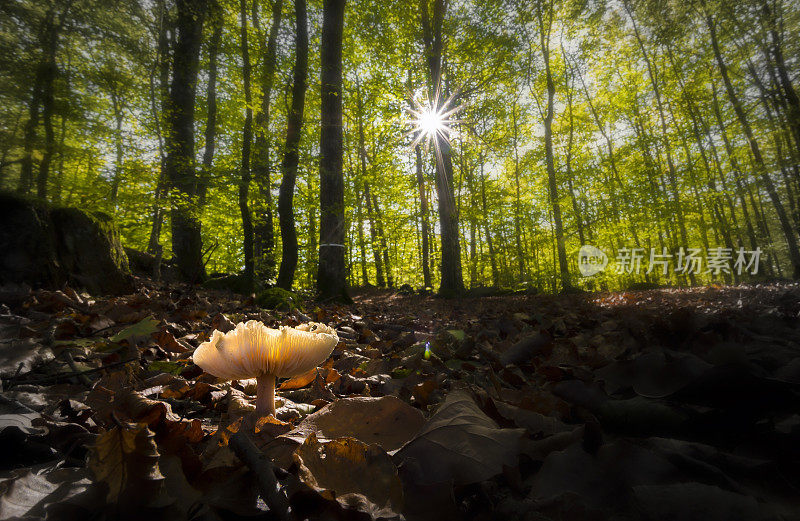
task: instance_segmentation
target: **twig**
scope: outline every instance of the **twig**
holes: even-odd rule
[[[88,378],[84,372],[79,371],[69,350],[64,350],[64,356],[68,365],[74,374],[83,385],[89,388],[93,387],[92,386],[92,382]]]
[[[86,375],[96,373],[108,369],[129,363],[134,361],[138,361],[138,358],[133,358],[129,359],[107,364],[97,368],[76,372],[73,371],[60,373],[36,379],[22,380],[23,377],[17,379],[14,383],[15,385],[30,384],[40,384],[54,382],[64,378],[80,377],[82,375]]]
[[[287,497],[279,488],[279,484],[275,474],[275,468],[273,464],[255,445],[245,432],[245,427],[243,424],[237,433],[230,437],[229,445],[235,453],[256,476],[261,496],[265,503],[280,521],[287,521],[291,519],[289,513],[289,502]]]

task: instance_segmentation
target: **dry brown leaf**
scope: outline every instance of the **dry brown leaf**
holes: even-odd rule
[[[149,505],[161,493],[164,476],[160,473],[158,465],[159,454],[153,434],[143,422],[138,424],[121,424],[99,436],[90,451],[88,466],[97,481],[102,481],[108,485],[107,502],[114,503],[122,500],[129,504]]]
[[[416,484],[454,483],[458,486],[482,481],[502,472],[504,466],[512,467],[516,466],[524,429],[502,429],[480,409],[470,395],[463,391],[453,391],[426,423],[417,436],[396,453],[395,462],[402,462],[408,469],[407,475]]]
[[[388,451],[397,449],[414,436],[421,428],[425,421],[422,412],[393,396],[377,397],[358,397],[339,399],[307,417],[293,430],[283,436],[301,443],[312,433],[316,433],[317,438],[322,441],[330,440],[342,437],[352,437],[369,444],[378,444]]]
[[[280,390],[294,390],[304,388],[313,382],[317,375],[318,368],[314,368],[302,374],[293,377],[283,382],[279,387]]]
[[[403,492],[397,470],[389,455],[379,446],[375,444],[368,445],[354,438],[340,438],[321,444],[313,432],[296,451],[293,457],[299,466],[299,476],[308,485],[332,500],[349,493],[360,494],[379,507],[389,507],[396,511],[402,510]]]
[[[182,353],[189,350],[187,347],[176,340],[173,334],[166,330],[166,328],[163,328],[152,335],[152,337],[163,350],[169,353]]]

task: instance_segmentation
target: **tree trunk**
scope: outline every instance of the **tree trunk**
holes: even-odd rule
[[[586,245],[583,224],[582,213],[576,196],[573,184],[572,159],[572,153],[574,137],[574,121],[572,105],[572,90],[567,85],[568,92],[567,96],[569,116],[569,126],[568,141],[565,161],[567,182],[578,232],[579,240],[581,245]]]
[[[115,150],[116,154],[115,159],[110,198],[110,202],[112,209],[116,212],[119,188],[123,174],[123,153],[122,126],[123,116],[121,104],[122,102],[115,86],[114,90],[111,94],[115,123]]]
[[[550,66],[549,45],[550,32],[552,24],[552,9],[549,14],[547,23],[545,20],[545,14],[540,9],[538,14],[540,31],[540,42],[544,60],[547,88],[547,109],[544,123],[545,131],[545,146],[546,164],[548,175],[548,185],[553,214],[557,254],[560,271],[562,289],[567,289],[571,287],[570,277],[566,253],[563,231],[561,208],[559,203],[553,152],[552,135],[552,122],[554,114],[554,107],[555,87]]]
[[[362,286],[369,286],[369,282],[366,259],[366,248],[363,225],[364,226],[362,197],[362,193],[356,186],[356,207],[358,226],[357,232],[358,234],[358,241],[360,252],[360,259],[362,279]]]
[[[787,242],[789,257],[793,267],[793,274],[794,278],[800,278],[800,251],[794,231],[773,182],[768,173],[759,145],[756,140],[742,105],[729,78],[727,68],[722,56],[716,35],[716,30],[714,21],[710,15],[706,13],[706,23],[709,29],[713,50],[728,97],[733,107],[752,152],[756,169],[774,206],[783,232]]]
[[[248,21],[246,0],[240,0],[241,50],[243,67],[242,71],[245,100],[245,119],[242,134],[242,155],[238,200],[242,220],[243,234],[244,266],[244,287],[248,292],[253,291],[254,279],[253,226],[250,211],[248,204],[249,188],[251,179],[250,164],[250,157],[253,131],[252,126],[253,117],[251,89],[251,68],[248,44]]]
[[[8,156],[15,144],[20,120],[24,109],[19,111],[14,119],[14,123],[8,136],[4,143],[2,145],[2,153],[0,156],[0,189],[2,187],[6,171],[4,168],[15,161],[8,161]],[[62,116],[62,127],[65,120]]]
[[[277,286],[286,289],[291,289],[298,260],[298,245],[293,212],[293,199],[299,159],[299,146],[303,121],[304,104],[307,82],[308,43],[306,4],[306,0],[295,0],[296,29],[295,44],[295,63],[293,71],[293,80],[291,105],[287,120],[287,130],[282,169],[283,178],[280,187],[278,205],[282,245],[282,255],[277,282]]]
[[[795,138],[798,154],[800,154],[800,99],[792,83],[785,61],[783,54],[783,47],[774,13],[770,10],[769,3],[765,1],[762,6],[763,11],[768,23],[772,55],[775,62],[775,68],[779,80],[778,82],[784,93],[784,97],[785,101],[788,105],[787,115],[789,125]]]
[[[634,17],[627,0],[623,0],[623,5],[631,20],[636,38],[648,69],[648,74],[655,96],[661,129],[661,134],[667,158],[670,189],[672,194],[676,218],[681,242],[683,247],[689,247],[686,229],[684,213],[680,197],[677,181],[677,172],[674,164],[671,145],[660,91],[657,78],[657,70],[650,58],[645,48]],[[688,274],[692,285],[696,284],[696,276],[691,270]]]
[[[43,64],[42,99],[42,120],[45,131],[45,139],[44,150],[37,179],[37,197],[43,200],[47,198],[47,185],[49,178],[51,162],[55,151],[55,137],[52,120],[55,102],[55,81],[58,74],[56,59],[60,28],[60,23],[59,26],[52,27],[48,38],[46,50],[46,58]],[[66,14],[62,12],[62,20]]]
[[[719,128],[719,133],[722,138],[729,161],[731,167],[733,171],[734,181],[736,189],[736,194],[742,209],[742,214],[745,221],[746,228],[751,247],[754,251],[758,246],[758,242],[752,220],[750,216],[741,179],[741,172],[732,146],[727,135],[726,127],[722,117],[716,92],[716,85],[712,84],[712,97],[713,101],[712,106]]]
[[[262,98],[260,107],[255,117],[255,131],[256,137],[252,163],[252,174],[259,192],[258,202],[255,206],[254,225],[254,248],[256,277],[264,281],[271,280],[275,275],[275,241],[274,232],[269,129],[271,117],[271,94],[274,82],[275,65],[277,50],[277,38],[281,20],[283,0],[275,0],[272,9],[272,22],[270,27],[261,79]]]
[[[39,41],[43,55],[41,60],[36,68],[28,109],[28,119],[24,127],[23,138],[23,152],[21,160],[20,175],[17,188],[17,193],[26,194],[30,191],[33,181],[33,153],[37,143],[37,130],[46,92],[45,82],[50,71],[47,57],[49,53],[48,41],[54,41],[48,35],[54,32],[54,10],[52,7],[45,15]]]
[[[480,168],[481,198],[484,228],[487,245],[489,252],[492,277],[492,283],[495,288],[499,288],[499,272],[496,260],[495,251],[491,232],[489,227],[488,210],[486,191],[486,181],[484,171],[484,164],[483,156],[479,154]]]
[[[383,224],[383,218],[378,201],[377,195],[372,194],[372,200],[374,207],[375,222],[380,242],[380,251],[382,255],[384,269],[388,288],[393,288],[394,284],[388,250],[387,240]]]
[[[356,76],[356,90],[358,122],[358,141],[361,175],[364,180],[364,194],[370,228],[370,239],[376,271],[376,283],[378,287],[386,287],[383,268],[379,246],[379,240],[376,216],[374,214],[371,194],[369,184],[367,180],[367,155],[365,146],[364,123],[363,125],[364,113],[364,109],[358,76]]]
[[[321,123],[320,152],[320,228],[319,267],[317,277],[317,286],[321,298],[349,301],[345,267],[345,232],[343,162],[342,95],[342,38],[344,19],[345,0],[323,0],[323,22],[321,40]]]
[[[167,188],[166,165],[166,151],[163,136],[162,126],[166,118],[169,96],[170,50],[171,45],[169,34],[172,28],[167,7],[165,5],[165,0],[160,0],[158,4],[160,21],[158,44],[158,58],[159,88],[158,103],[156,103],[156,96],[152,76],[150,82],[151,109],[154,119],[159,148],[160,162],[160,171],[157,181],[152,210],[151,229],[147,251],[154,254],[160,249],[160,234],[163,222],[163,211],[161,203]]]
[[[28,105],[28,119],[24,127],[23,138],[23,153],[20,163],[20,175],[16,191],[20,194],[27,194],[30,190],[33,174],[33,153],[37,138],[37,134],[36,129],[38,125],[41,99],[39,74],[37,77],[31,90],[31,98]]]
[[[416,179],[418,187],[420,202],[421,228],[421,238],[423,282],[425,288],[432,287],[432,282],[430,270],[429,243],[428,199],[425,187],[421,150],[418,143],[415,147],[416,171]]]
[[[514,166],[515,196],[514,207],[514,223],[516,239],[516,248],[519,277],[520,282],[524,282],[526,277],[524,251],[522,246],[521,203],[520,170],[518,148],[518,132],[517,109],[517,100],[515,99],[512,106],[512,124],[513,132]]]
[[[366,181],[364,187],[365,198],[370,226],[370,230],[371,244],[373,252],[373,256],[376,269],[376,283],[378,287],[386,287],[380,250],[377,220],[373,209],[372,200],[369,185]],[[365,168],[365,164],[362,158],[362,168]]]
[[[218,106],[217,101],[218,58],[223,26],[223,13],[218,3],[214,2],[212,6],[212,12],[209,20],[212,26],[211,35],[207,48],[209,62],[208,69],[208,81],[206,91],[207,117],[204,135],[204,149],[202,161],[201,177],[198,188],[198,200],[201,208],[205,206],[207,193],[213,174],[212,170],[216,147],[217,123]]]
[[[456,296],[464,293],[458,220],[458,215],[453,194],[453,172],[450,143],[447,137],[437,134],[434,138],[437,157],[436,162],[436,187],[438,199],[441,240],[441,280],[439,293],[447,297]],[[446,7],[445,0],[433,0],[433,17],[430,21],[428,0],[421,0],[424,45],[430,79],[429,96],[432,101],[437,103],[444,92],[441,75],[443,46],[442,25]]]
[[[198,184],[194,156],[194,134],[195,102],[200,48],[202,37],[202,28],[207,8],[206,1],[177,0],[177,14],[176,27],[178,35],[173,56],[173,69],[168,120],[166,171],[169,181],[175,192],[172,202],[172,249],[180,275],[188,282],[197,282],[205,276],[202,258],[201,225],[198,214],[197,194]]]

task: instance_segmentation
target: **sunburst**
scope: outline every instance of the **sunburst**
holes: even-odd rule
[[[454,93],[442,103],[438,88],[433,100],[419,101],[415,99],[411,100],[414,106],[405,110],[412,116],[408,123],[413,127],[407,132],[405,136],[414,136],[409,148],[413,148],[424,141],[426,148],[432,144],[436,150],[438,159],[441,155],[441,143],[445,142],[449,145],[454,125],[463,121],[453,117],[463,108],[463,105],[455,105],[454,101],[458,92]]]

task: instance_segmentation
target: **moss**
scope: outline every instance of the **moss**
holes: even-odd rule
[[[246,294],[250,293],[247,287],[246,281],[244,276],[240,274],[231,274],[218,277],[213,277],[203,282],[202,286],[207,289],[225,291],[229,291],[240,294]]]
[[[392,371],[391,376],[392,378],[396,379],[400,379],[408,377],[411,373],[411,369],[405,368],[397,368]]]
[[[37,287],[58,287],[67,282],[75,287],[83,288],[94,294],[119,294],[130,293],[134,288],[127,256],[121,243],[119,233],[111,217],[101,213],[92,213],[76,208],[50,206],[38,201],[31,201],[8,194],[0,194],[0,243],[4,243],[4,251],[0,253],[0,282],[5,280],[4,275],[16,282],[26,282]]]
[[[258,306],[267,309],[273,309],[287,311],[298,309],[301,307],[301,299],[294,293],[281,288],[273,287],[260,292],[256,297],[255,301]]]

